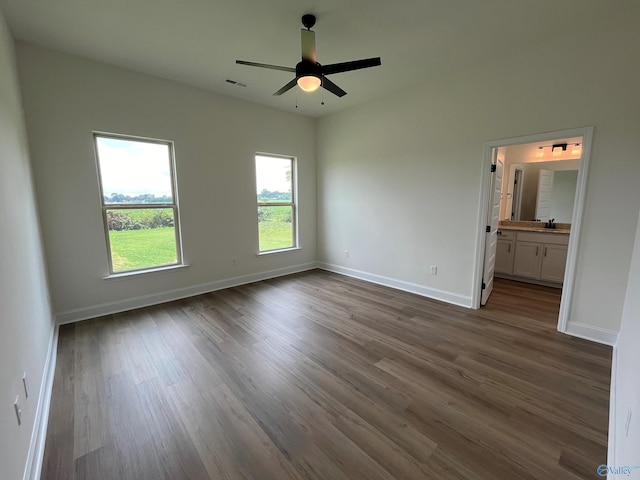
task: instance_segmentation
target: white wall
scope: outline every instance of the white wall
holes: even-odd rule
[[[47,295],[47,285],[29,159],[12,39],[0,11],[0,217],[1,221],[0,234],[0,477],[9,480],[21,479],[26,466],[33,432],[36,427],[36,413],[53,326]],[[18,427],[13,404],[18,393],[23,411],[23,424]],[[26,371],[30,385],[30,397],[25,399],[21,377]]]
[[[163,300],[162,294],[179,295],[218,285],[224,280],[278,269],[293,268],[316,260],[316,121],[77,57],[18,43],[17,52],[46,254],[50,276],[54,310],[64,321]],[[93,130],[173,140],[175,144],[177,179],[181,211],[184,258],[190,267],[165,273],[106,280],[108,265],[92,139]],[[255,151],[296,156],[298,160],[300,251],[257,257],[257,223],[254,160]],[[238,266],[231,265],[235,256]]]
[[[633,54],[640,46],[637,16],[629,15],[613,23],[603,21],[582,35],[568,35],[552,44],[542,39],[528,51],[518,51],[508,58],[482,58],[475,65],[461,66],[455,75],[320,119],[319,124],[319,260],[338,266],[415,284],[441,297],[442,290],[470,300],[477,234],[479,195],[484,142],[592,125],[595,130],[573,300],[568,321],[611,332],[619,327],[640,198],[637,187],[640,182],[640,90],[636,79],[640,78],[640,66]],[[429,264],[439,266],[437,276],[429,276]],[[344,249],[351,251],[348,259],[344,255]]]
[[[640,349],[638,345],[640,338],[640,218],[638,225],[626,292],[623,314],[618,341],[614,350],[614,369],[612,373],[612,397],[610,413],[610,447],[608,459],[610,466],[640,466],[640,377],[639,373],[640,357]],[[640,467],[633,471],[629,478],[640,479]],[[631,416],[627,434],[626,428],[629,412]]]

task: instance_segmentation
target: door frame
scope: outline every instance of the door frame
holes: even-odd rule
[[[578,257],[588,175],[594,127],[589,126],[572,129],[555,131],[491,141],[485,142],[483,146],[483,153],[480,188],[477,234],[472,292],[472,308],[476,309],[480,308],[481,289],[485,249],[486,223],[489,203],[487,199],[491,200],[492,193],[488,191],[488,183],[490,172],[493,148],[530,143],[547,143],[556,139],[582,136],[582,149],[575,196],[571,230],[569,241],[567,259],[557,329],[561,332],[566,332],[573,294]]]
[[[515,221],[515,217],[520,218],[521,214],[521,209],[523,188],[524,172],[523,168],[519,168],[518,166],[514,165],[514,180],[515,184],[513,189],[512,196],[510,220]]]

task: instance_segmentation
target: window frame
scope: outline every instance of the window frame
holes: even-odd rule
[[[257,157],[265,157],[277,159],[285,159],[291,161],[291,202],[285,202],[281,201],[277,202],[259,202],[256,192],[256,214],[257,216],[259,207],[273,207],[290,206],[292,210],[292,245],[287,247],[265,250],[260,250],[260,241],[259,218],[257,218],[257,255],[264,255],[300,249],[299,240],[298,223],[297,186],[297,157],[289,155],[275,154],[260,152],[254,153],[254,185],[257,186],[258,174],[257,176],[256,161]]]
[[[97,131],[92,131],[95,162],[98,179],[98,187],[106,245],[109,274],[106,278],[110,278],[169,270],[184,266],[181,233],[178,194],[176,175],[175,149],[173,141],[123,134],[119,134]],[[168,147],[170,181],[173,203],[147,203],[107,204],[104,196],[102,176],[98,151],[98,138],[103,138],[137,142],[160,144]],[[111,244],[108,225],[107,210],[159,209],[171,208],[173,212],[176,255],[176,262],[165,264],[119,271],[114,271]]]

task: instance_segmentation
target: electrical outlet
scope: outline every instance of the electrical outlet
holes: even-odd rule
[[[437,275],[437,266],[435,265],[431,265],[430,268],[430,274],[433,275]]]
[[[20,426],[22,422],[22,410],[19,401],[19,396],[16,396],[16,399],[14,403],[14,407],[17,419],[18,425]]]
[[[231,262],[233,266],[237,266],[238,262],[237,264],[237,258],[233,257],[231,260]]]
[[[632,414],[632,410],[630,409],[628,409],[627,416],[625,424],[625,436],[628,437],[629,433],[630,426],[631,422]]]
[[[345,250],[344,253],[345,258],[349,258],[349,250]]]
[[[23,374],[22,380],[25,394],[25,398],[28,398],[29,396],[29,389],[27,377],[27,373],[25,371]]]

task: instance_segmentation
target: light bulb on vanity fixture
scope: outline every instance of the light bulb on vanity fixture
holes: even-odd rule
[[[538,148],[537,146],[536,157],[539,158],[544,157],[544,146],[539,146]]]
[[[571,154],[573,156],[580,156],[582,152],[582,148],[580,143],[576,143],[572,145]]]
[[[562,155],[567,149],[568,144],[566,143],[560,143],[558,144],[554,144],[552,147],[552,155],[556,157]]]

